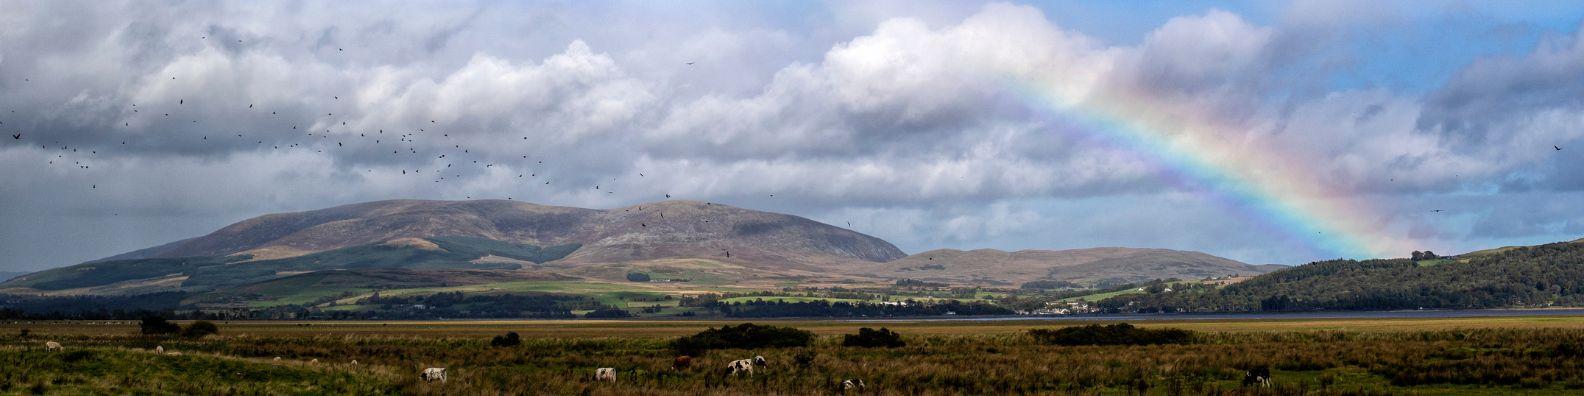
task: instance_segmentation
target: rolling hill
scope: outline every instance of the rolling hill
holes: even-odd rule
[[[1119,312],[1160,312],[1165,311],[1214,312],[1331,310],[1458,309],[1475,308],[1579,306],[1584,304],[1584,240],[1525,247],[1507,247],[1430,260],[1391,259],[1322,261],[1273,272],[1221,288],[1189,287],[1167,292],[1121,296],[1103,301],[1101,306]]]
[[[1157,249],[1107,247],[1069,250],[1023,250],[1012,252],[990,249],[965,251],[952,249],[933,250],[868,268],[864,275],[889,278],[906,278],[937,282],[1013,286],[1035,281],[1059,281],[1088,286],[1124,284],[1159,279],[1173,279],[1194,280],[1232,275],[1250,275],[1266,273],[1282,267],[1251,265],[1198,252]]]

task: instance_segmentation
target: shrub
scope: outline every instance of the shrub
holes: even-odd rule
[[[812,351],[808,350],[804,350],[797,353],[793,356],[793,361],[797,368],[806,369],[811,368],[817,355]]]
[[[218,326],[211,322],[207,321],[197,321],[185,327],[181,333],[182,336],[188,338],[201,338],[208,335],[218,334],[219,332]]]
[[[179,333],[181,330],[180,326],[161,317],[153,316],[143,318],[140,324],[140,330],[143,335],[162,335]]]
[[[758,348],[801,347],[810,345],[814,337],[814,333],[790,327],[766,326],[745,323],[735,326],[727,325],[718,329],[711,328],[694,335],[676,339],[672,343],[672,348],[683,354],[698,355],[707,350],[735,348],[747,349]]]
[[[520,345],[521,343],[519,334],[514,332],[509,332],[502,336],[496,336],[491,339],[490,345],[496,347],[510,347]]]
[[[1093,325],[1079,326],[1056,329],[1029,329],[1028,334],[1041,343],[1060,345],[1134,345],[1177,344],[1190,343],[1194,333],[1188,330],[1171,328],[1158,330],[1137,328],[1126,323],[1110,325]]]
[[[627,280],[634,282],[648,282],[652,279],[649,274],[638,272],[631,272],[626,275]]]
[[[842,345],[848,347],[880,347],[893,348],[905,346],[905,342],[901,340],[901,336],[897,333],[884,328],[877,330],[865,327],[860,329],[857,335],[848,334],[843,336]]]
[[[605,309],[600,309],[592,311],[584,315],[585,318],[624,318],[633,316],[626,310],[617,308],[607,308]]]

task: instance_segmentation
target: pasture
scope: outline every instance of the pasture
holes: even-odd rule
[[[1134,322],[1142,328],[1177,328],[1195,331],[1194,341],[1186,344],[1085,346],[1044,345],[1026,334],[1026,330],[1092,323],[1037,321],[755,321],[811,331],[819,336],[808,347],[716,350],[693,357],[692,368],[673,369],[672,339],[738,321],[579,320],[575,321],[341,322],[219,322],[221,334],[200,339],[158,338],[139,335],[136,322],[11,322],[0,324],[0,364],[8,365],[0,393],[161,393],[556,394],[840,394],[843,379],[860,378],[868,385],[862,394],[994,394],[1027,393],[1127,394],[1346,394],[1369,393],[1475,394],[1514,393],[1575,394],[1584,389],[1584,317],[1528,317],[1404,319],[1191,320]],[[843,347],[839,335],[856,333],[859,327],[886,327],[901,333],[907,346],[892,349]],[[770,363],[750,377],[725,375],[727,362],[763,354]],[[1275,380],[1271,388],[1244,387],[1241,382],[1245,368],[1270,366]],[[447,367],[447,383],[424,383],[417,374],[425,367]],[[489,338],[510,331],[522,334],[522,345],[491,347]],[[593,381],[598,367],[616,368],[616,383]],[[45,341],[64,343],[65,352],[44,350]],[[170,357],[151,351],[156,345],[183,355]]]

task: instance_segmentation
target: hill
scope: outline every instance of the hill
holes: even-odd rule
[[[21,276],[0,284],[0,291],[29,294],[130,294],[177,290],[202,293],[316,271],[353,269],[466,270],[526,271],[537,277],[551,271],[618,282],[632,268],[681,268],[680,272],[724,267],[724,277],[737,279],[812,276],[834,266],[891,260],[905,255],[884,240],[795,216],[763,212],[704,202],[672,201],[605,210],[548,206],[501,200],[465,201],[425,201],[403,200],[364,203],[306,212],[265,215],[232,224],[210,234],[77,265]]]
[[[1506,247],[1433,260],[1388,259],[1359,261],[1349,260],[1322,261],[1265,274],[1243,282],[1222,287],[1179,287],[1172,291],[1120,296],[1103,301],[1100,306],[1113,312],[1208,312],[1325,310],[1459,309],[1466,308],[1584,306],[1584,242],[1574,241],[1527,247]]]
[[[1106,286],[1162,279],[1195,280],[1233,275],[1253,275],[1273,271],[1280,266],[1255,266],[1203,253],[1176,250],[1106,247],[1068,250],[1023,250],[1012,252],[990,249],[981,249],[966,251],[951,249],[932,250],[864,269],[864,275],[886,278],[907,278],[933,282],[1015,286],[1037,281],[1055,281],[1087,286]]]
[[[718,257],[726,261],[747,262],[777,260],[811,264],[849,260],[886,261],[905,256],[903,252],[880,239],[795,216],[756,211],[697,201],[669,201],[605,210],[550,206],[503,200],[444,201],[396,200],[356,204],[304,212],[264,215],[230,225],[208,235],[114,256],[104,260],[249,255],[258,259],[280,258],[409,238],[467,237],[536,246],[583,245],[570,259],[580,262],[602,262],[679,257]]]
[[[379,309],[382,315],[424,318],[422,296],[465,292],[475,308],[450,315],[480,314],[480,307],[528,299],[555,306],[534,311],[546,315],[562,315],[561,309],[635,308],[658,314],[679,304],[676,298],[711,293],[747,294],[798,288],[832,290],[887,289],[904,279],[1011,289],[1039,280],[1069,288],[1175,278],[1189,280],[1265,272],[1264,268],[1200,253],[1158,249],[1104,248],[1055,251],[937,250],[909,256],[884,240],[800,217],[695,201],[668,201],[601,210],[541,205],[503,200],[453,201],[395,200],[363,203],[303,212],[264,215],[231,224],[209,234],[75,265],[28,274],[0,283],[0,294],[49,298],[68,296],[123,296],[135,302],[179,300],[181,307],[222,310],[271,309],[270,315],[297,316],[299,309],[344,312]],[[934,301],[960,297],[944,285],[938,291],[914,291],[912,298]],[[695,309],[710,303],[694,300]],[[536,296],[557,295],[541,302]]]

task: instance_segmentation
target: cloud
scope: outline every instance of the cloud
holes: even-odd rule
[[[1032,83],[1081,108],[1119,100],[1182,124],[1219,126],[1203,133],[1234,148],[1268,150],[1330,192],[1378,197],[1388,209],[1471,192],[1562,194],[1584,188],[1576,169],[1584,164],[1537,148],[1580,141],[1583,53],[1578,34],[1550,39],[1526,54],[1483,57],[1428,94],[1380,87],[1331,87],[1326,81],[1369,55],[1349,52],[1354,36],[1322,34],[1346,10],[1301,3],[1279,24],[1267,25],[1215,8],[1174,17],[1133,43],[1109,43],[1056,24],[1037,8],[1010,4],[921,6],[910,3],[776,8],[732,3],[686,10],[650,5],[539,4],[425,5],[214,3],[153,7],[139,3],[17,2],[0,19],[0,131],[23,131],[28,139],[0,147],[2,211],[17,220],[0,223],[0,247],[16,256],[0,260],[0,268],[37,268],[85,260],[193,235],[257,214],[389,198],[501,198],[586,207],[610,207],[676,196],[789,212],[860,228],[916,251],[939,246],[1025,248],[1094,245],[1158,246],[1202,250],[1260,262],[1320,259],[1300,241],[1269,235],[1255,217],[1213,203],[1214,193],[1173,178],[1163,161],[1135,148],[1087,135],[1026,95]],[[1382,213],[1387,225],[1450,247],[1478,240],[1551,237],[1581,222],[1467,220],[1438,229],[1423,217]],[[39,234],[80,236],[79,249],[44,240]],[[1571,219],[1565,207],[1547,213]]]

